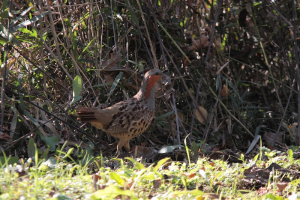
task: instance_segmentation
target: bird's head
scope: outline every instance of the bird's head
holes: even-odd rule
[[[163,78],[167,77],[162,71],[156,68],[150,70],[144,75],[144,79],[143,79],[140,91],[138,94],[141,98],[144,96],[144,100],[148,99],[153,96],[153,98],[155,97],[155,93],[157,90],[159,86],[157,83],[158,82]],[[142,96],[140,96],[140,95],[144,95]]]

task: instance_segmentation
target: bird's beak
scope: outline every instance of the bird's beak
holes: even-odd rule
[[[168,74],[162,73],[162,84],[165,86],[167,86],[171,84],[171,80],[170,76],[166,75]]]

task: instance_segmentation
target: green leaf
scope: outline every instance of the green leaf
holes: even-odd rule
[[[86,46],[82,51],[80,56],[78,56],[78,60],[80,60],[83,54],[84,55],[83,53],[86,51],[89,53],[93,56],[95,55],[91,52],[87,50],[89,49],[88,48],[92,45],[90,44],[94,44],[94,40],[97,38],[94,37]]]
[[[5,39],[1,37],[0,38],[0,43],[1,45],[5,45],[8,41]]]
[[[28,13],[33,7],[31,4],[27,9],[23,10],[18,16],[15,16],[17,17],[11,20],[13,21],[9,23],[13,24],[17,24],[17,22],[22,20],[27,13],[28,15]]]
[[[71,200],[73,199],[63,194],[57,193],[53,196],[54,197],[50,199],[53,200]]]
[[[15,38],[13,34],[9,33],[7,29],[1,24],[0,25],[0,30],[2,38],[1,36],[0,39],[1,37],[0,42],[2,44],[9,43],[13,43],[19,45],[17,46],[21,46],[21,43]]]
[[[88,12],[82,16],[79,21],[79,22],[76,23],[75,26],[73,26],[72,32],[76,32],[74,31],[77,27],[77,26],[85,22],[83,21],[88,18],[90,16],[90,12]]]
[[[120,72],[116,77],[110,90],[109,96],[110,95],[111,95],[115,89],[118,84],[118,83],[120,80],[123,74],[123,72]]]
[[[253,161],[257,161],[259,154],[257,154],[253,159]]]
[[[205,194],[203,191],[195,189],[196,190],[188,191],[189,190],[181,191],[175,191],[169,194],[169,197],[175,198],[175,196],[178,196],[187,195],[196,197],[201,196]]]
[[[263,4],[260,2],[256,2],[258,3],[254,3],[253,6],[257,6]]]
[[[44,153],[43,152],[42,158],[46,159],[48,155],[49,151],[49,148],[47,148]]]
[[[72,153],[73,153],[74,149],[75,148],[70,148],[63,158],[69,158]]]
[[[40,127],[40,125],[30,114],[27,110],[26,110],[24,110],[24,114],[30,119],[32,123],[36,125],[38,127]],[[25,109],[25,105],[22,97],[22,101],[20,98],[20,103],[21,107],[23,107],[22,104],[23,102],[24,108]]]
[[[82,96],[80,94],[82,90],[82,81],[80,77],[78,76],[76,76],[73,81],[73,98],[70,104],[70,105],[76,102],[82,98]]]
[[[193,160],[196,161],[197,161],[198,157],[198,148],[197,144],[193,141],[192,142],[192,146],[193,156]]]
[[[118,187],[119,186],[113,185],[109,185],[109,186],[102,190],[98,190],[98,191],[92,194],[90,198],[94,200],[105,199],[114,199],[118,196],[120,195],[129,196],[131,200],[139,199],[135,196],[134,191],[127,190],[123,190]]]
[[[145,167],[142,163],[138,162],[135,160],[129,157],[124,158],[130,161],[135,164],[135,168],[139,170],[141,170],[145,168]]]
[[[7,163],[9,166],[11,164],[12,165],[19,162],[19,158],[17,157],[7,157],[1,156],[0,159],[0,166],[1,166]]]
[[[167,162],[170,158],[166,157],[168,158],[165,158],[159,161],[155,167],[154,168],[155,173],[161,166]]]
[[[144,174],[142,177],[143,180],[147,180],[152,181],[156,179],[154,173],[150,172],[152,173]]]
[[[265,198],[263,199],[272,200],[283,200],[284,198],[279,196],[275,196],[271,193],[268,194],[264,196]]]
[[[31,138],[29,139],[28,148],[28,157],[34,159],[36,150],[36,146],[34,142],[33,138]]]
[[[164,114],[156,118],[155,121],[159,121],[158,122],[167,117],[168,117],[174,113],[174,111],[170,111],[170,112]]]
[[[3,0],[2,4],[3,2],[2,6],[2,10],[4,10],[8,8],[8,0]]]
[[[51,151],[55,151],[55,145],[60,141],[58,137],[56,136],[46,137],[40,134],[41,139],[45,141],[48,146],[49,144],[50,150]]]
[[[76,96],[80,95],[82,88],[82,81],[80,77],[78,76],[77,75],[74,79],[73,84],[73,94]]]
[[[191,164],[190,157],[189,151],[190,152],[188,147],[186,139],[187,139],[187,137],[191,134],[189,134],[185,137],[184,142],[185,146],[187,155],[188,156],[189,166]]]
[[[295,160],[293,158],[293,151],[290,149],[289,148],[287,154],[288,152],[288,159],[291,161]]]
[[[0,16],[2,18],[8,18],[9,16],[8,11],[6,10],[2,12],[1,11]]]
[[[21,28],[18,30],[26,34],[32,34],[32,31],[29,30],[25,28]]]
[[[138,63],[134,61],[130,60],[127,61],[131,63],[132,63],[138,67],[140,72],[144,71],[144,66],[147,64],[146,61],[143,60]]]
[[[33,29],[31,34],[29,35],[32,37],[38,38],[37,31],[34,29]]]
[[[77,49],[77,33],[75,30],[72,35],[73,45],[73,50],[74,58],[77,60],[78,57],[77,52],[78,54]]]
[[[44,15],[48,15],[46,14],[51,13],[47,11],[43,13],[32,18],[33,19],[27,20],[25,21],[20,24],[17,24],[19,25],[13,27],[10,29],[10,33],[14,33],[15,32],[19,29],[30,25],[33,23],[34,23],[44,17]]]
[[[110,174],[110,178],[116,181],[119,185],[124,186],[124,182],[126,182],[115,172],[111,172]]]

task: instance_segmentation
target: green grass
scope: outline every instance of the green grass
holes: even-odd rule
[[[0,170],[0,199],[107,199],[149,199],[153,198],[160,199],[201,199],[217,197],[222,197],[228,199],[283,199],[297,190],[297,181],[291,182],[281,194],[276,188],[276,183],[281,181],[275,181],[262,188],[266,192],[262,194],[258,190],[252,189],[246,189],[242,187],[242,180],[244,176],[244,171],[252,166],[256,163],[256,167],[265,168],[270,164],[274,162],[286,167],[291,167],[286,165],[289,156],[278,156],[268,153],[264,162],[257,155],[255,159],[238,163],[229,164],[221,160],[209,160],[205,158],[200,159],[195,163],[188,164],[184,162],[178,162],[172,161],[168,158],[163,159],[155,164],[148,165],[138,159],[127,158],[123,159],[98,159],[103,160],[102,167],[92,162],[88,165],[71,164],[65,160],[52,157],[46,161],[34,162],[32,159],[11,165],[3,164]],[[294,167],[299,165],[298,160],[291,163]],[[275,180],[276,172],[269,180]],[[94,173],[95,169],[97,172],[96,176]]]
[[[1,184],[1,194],[0,199],[48,199],[56,195],[56,196],[63,195],[72,199],[84,199],[84,195],[92,193],[92,182],[91,175],[88,175],[86,170],[78,166],[60,162],[52,169],[43,164],[39,165],[39,167],[28,167],[31,165],[29,163],[25,163],[25,165],[17,165],[1,168],[1,176],[0,180]]]

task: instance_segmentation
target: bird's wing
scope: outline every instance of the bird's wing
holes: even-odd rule
[[[150,110],[146,108],[148,107],[144,107],[140,104],[135,102],[135,101],[131,99],[124,102],[127,102],[120,105],[122,105],[123,106],[118,106],[118,112],[114,113],[111,120],[107,126],[105,127],[106,131],[115,137],[121,138],[125,133],[126,137],[128,137],[132,138],[136,136],[142,132],[147,128],[151,121],[154,113],[149,111]],[[115,109],[115,107],[116,103],[111,109]]]
[[[115,137],[122,139],[127,139],[135,137],[144,131],[150,124],[154,114],[154,111],[151,111],[147,106],[135,99],[128,99],[130,100],[123,101],[113,105],[113,106],[104,109],[96,108],[88,108],[84,107],[78,108],[78,119],[85,122],[90,122],[94,126],[98,128]]]

